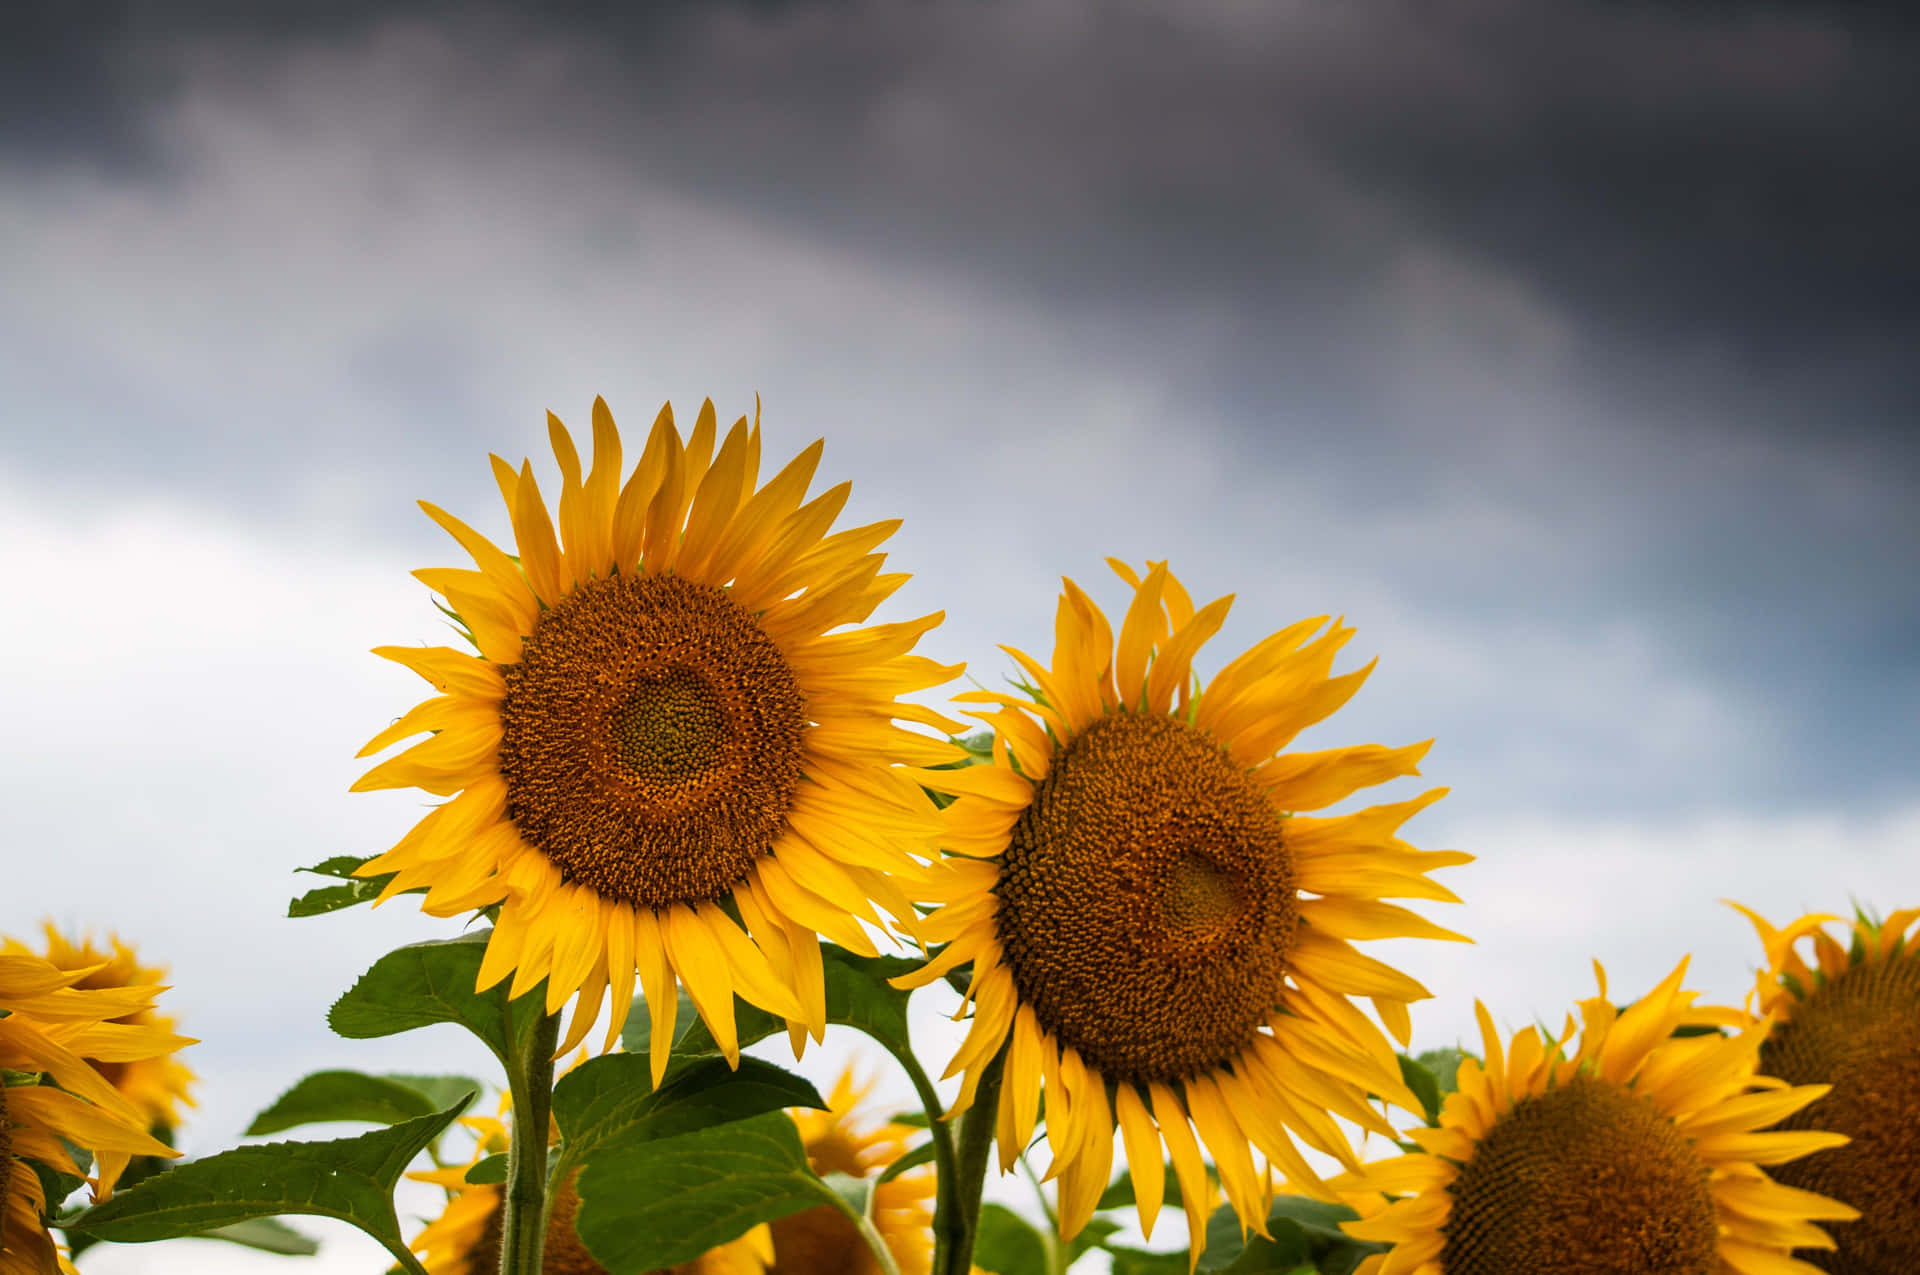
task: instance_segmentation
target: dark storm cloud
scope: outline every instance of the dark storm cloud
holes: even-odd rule
[[[1919,30],[1898,6],[1560,4],[1101,4],[1087,3],[460,7],[440,5],[119,5],[88,27],[37,17],[0,72],[10,123],[0,141],[16,177],[86,162],[160,181],[187,180],[151,123],[196,85],[266,86],[297,51],[370,49],[379,31],[416,23],[452,48],[421,86],[447,118],[423,143],[517,157],[549,147],[585,149],[612,173],[677,190],[871,261],[977,279],[1113,365],[1161,368],[1197,420],[1219,423],[1234,471],[1251,490],[1306,476],[1327,509],[1425,527],[1487,509],[1556,536],[1552,554],[1509,537],[1471,546],[1418,530],[1399,541],[1396,586],[1418,606],[1501,621],[1648,622],[1713,689],[1750,697],[1795,724],[1789,766],[1743,800],[1909,792],[1910,782],[1876,759],[1906,750],[1920,705],[1920,377],[1909,365],[1920,340]],[[486,356],[429,319],[402,320],[348,363],[347,373],[451,432],[470,405],[450,402],[460,367]],[[345,435],[310,440],[308,463],[349,468],[362,441]],[[229,464],[277,447],[253,435],[237,439]],[[1338,530],[1308,551],[1341,562]],[[75,371],[76,394],[112,392]],[[58,464],[60,440],[34,445]]]

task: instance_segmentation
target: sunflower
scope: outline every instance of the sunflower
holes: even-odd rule
[[[611,986],[610,1046],[628,1015],[637,979],[652,1014],[656,1083],[671,1045],[676,976],[730,1061],[737,1059],[734,993],[788,1020],[795,1049],[826,1026],[819,935],[866,955],[877,951],[864,922],[886,929],[879,908],[906,924],[915,914],[899,876],[912,881],[939,825],[932,801],[895,764],[951,760],[951,745],[896,726],[898,720],[959,729],[933,710],[897,700],[959,674],[909,651],[944,616],[856,628],[909,577],[880,571],[897,519],[826,534],[850,494],[846,482],[805,500],[823,445],[816,442],[759,487],[760,428],[739,420],[719,445],[710,401],[685,441],[663,407],[635,469],[623,481],[621,439],[604,401],[595,400],[590,471],[558,418],[548,421],[563,480],[555,526],[530,467],[492,459],[519,551],[514,557],[431,503],[421,507],[473,556],[477,570],[429,569],[414,574],[439,594],[478,654],[447,648],[378,648],[440,691],[372,739],[362,757],[425,731],[432,735],[365,773],[355,790],[414,787],[448,798],[360,875],[394,874],[380,897],[425,888],[424,910],[443,917],[498,904],[478,987],[511,978],[512,997],[546,980],[548,1013],[579,995],[564,1054],[586,1034]]]
[[[927,784],[959,795],[947,809],[946,859],[928,897],[942,905],[919,929],[946,949],[900,985],[921,986],[971,961],[972,1026],[947,1072],[965,1074],[956,1110],[972,1105],[983,1073],[1006,1047],[996,1124],[1003,1170],[1030,1140],[1043,1092],[1064,1236],[1082,1228],[1107,1182],[1117,1124],[1133,1176],[1142,1226],[1150,1232],[1163,1198],[1163,1141],[1182,1187],[1195,1261],[1205,1241],[1203,1144],[1213,1154],[1227,1197],[1244,1223],[1264,1228],[1270,1174],[1256,1167],[1248,1143],[1301,1190],[1330,1194],[1295,1142],[1357,1164],[1334,1115],[1391,1137],[1370,1092],[1417,1111],[1386,1035],[1348,999],[1364,995],[1399,1040],[1408,1039],[1407,1003],[1429,995],[1417,981],[1353,949],[1349,940],[1401,936],[1460,938],[1381,898],[1458,899],[1425,873],[1472,859],[1456,851],[1420,852],[1398,838],[1400,825],[1446,791],[1343,815],[1308,817],[1361,789],[1416,771],[1428,744],[1280,753],[1299,731],[1336,711],[1372,669],[1330,677],[1331,662],[1354,630],[1312,618],[1265,639],[1200,688],[1191,661],[1226,618],[1231,596],[1198,609],[1161,561],[1144,574],[1108,560],[1135,593],[1115,641],[1107,619],[1070,579],[1059,602],[1052,667],[1008,648],[1033,682],[1020,696],[971,691],[958,699],[994,706],[969,713],[994,728],[993,765],[918,773]]]
[[[92,970],[64,971],[35,955],[0,954],[0,1275],[47,1275],[66,1268],[43,1220],[49,1204],[36,1165],[78,1178],[84,1174],[69,1147],[91,1151],[94,1198],[106,1198],[132,1155],[173,1157],[179,1154],[146,1133],[145,1115],[100,1074],[98,1065],[130,1063],[162,1055],[191,1042],[156,1024],[119,1021],[151,1010],[157,986],[88,989],[77,986]]]
[[[877,1275],[879,1267],[850,1221],[827,1204],[765,1224],[672,1270],[675,1275]],[[466,1183],[469,1165],[408,1175],[448,1189],[448,1208],[416,1236],[410,1247],[421,1254],[430,1275],[490,1275],[498,1270],[501,1241],[501,1187]],[[856,1084],[850,1068],[838,1080],[829,1099],[830,1111],[791,1111],[813,1170],[820,1174],[841,1173],[861,1180],[880,1172],[906,1152],[914,1130],[891,1124],[865,1129],[855,1116],[870,1086]],[[932,1169],[913,1169],[875,1187],[872,1219],[903,1275],[926,1275],[931,1264]],[[604,1275],[604,1270],[585,1249],[573,1227],[579,1201],[571,1182],[557,1193],[550,1211],[543,1269],[553,1275]],[[462,1121],[478,1134],[472,1162],[507,1149],[510,1137],[503,1120],[481,1118]]]
[[[39,955],[64,972],[86,971],[74,987],[87,990],[161,984],[167,974],[165,967],[142,965],[134,948],[115,936],[109,938],[107,951],[96,946],[90,934],[76,941],[67,939],[51,921],[44,923],[45,948],[37,953],[32,945],[8,937],[0,950],[11,955]],[[191,1091],[198,1078],[170,1052],[128,1062],[97,1062],[94,1067],[145,1116],[147,1127],[165,1137],[180,1124],[181,1108],[196,1106]],[[177,1025],[173,1017],[148,1009],[114,1019],[118,1023],[153,1027],[171,1035]]]
[[[1778,930],[1749,909],[1739,908],[1758,929],[1768,964],[1757,978],[1757,1007],[1780,1022],[1760,1050],[1760,1071],[1790,1084],[1830,1084],[1832,1093],[1786,1120],[1784,1128],[1834,1131],[1850,1138],[1850,1144],[1780,1167],[1781,1181],[1843,1200],[1860,1210],[1860,1218],[1832,1228],[1837,1250],[1808,1258],[1823,1269],[1842,1273],[1920,1270],[1920,1234],[1913,1221],[1920,1204],[1920,950],[1914,943],[1920,909],[1902,910],[1882,921],[1858,916],[1838,939],[1824,928],[1837,917],[1810,914]],[[1794,949],[1809,937],[1814,945],[1812,966]]]
[[[859,1118],[859,1110],[874,1082],[856,1082],[851,1065],[840,1076],[828,1098],[828,1111],[791,1110],[813,1171],[821,1175],[837,1173],[861,1180],[874,1176],[905,1155],[916,1130],[892,1123],[870,1125]],[[831,1205],[821,1205],[771,1222],[773,1260],[768,1275],[879,1275],[880,1267],[849,1219]],[[875,1186],[871,1215],[874,1228],[884,1240],[901,1275],[927,1275],[931,1267],[933,1200],[936,1192],[935,1175],[930,1167],[910,1170]]]
[[[1854,1211],[1837,1201],[1775,1182],[1763,1169],[1845,1141],[1838,1134],[1760,1131],[1819,1098],[1826,1085],[1786,1086],[1755,1073],[1769,1021],[1750,1021],[1735,1035],[1675,1036],[1677,1028],[1726,1016],[1692,1007],[1696,993],[1682,989],[1685,959],[1656,989],[1621,1013],[1608,1000],[1604,970],[1596,962],[1599,996],[1582,1002],[1578,1049],[1568,1052],[1576,1025],[1570,1015],[1557,1041],[1528,1027],[1505,1048],[1485,1005],[1477,1005],[1485,1060],[1464,1059],[1438,1126],[1410,1131],[1421,1152],[1369,1164],[1341,1182],[1373,1216],[1344,1226],[1355,1237],[1396,1246],[1360,1266],[1358,1275],[1591,1275],[1790,1275],[1814,1270],[1788,1256],[1795,1247],[1831,1247],[1817,1222],[1851,1218]],[[1378,1192],[1401,1197],[1381,1209]]]

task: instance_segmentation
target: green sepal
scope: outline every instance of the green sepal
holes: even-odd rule
[[[338,1035],[352,1039],[377,1038],[443,1022],[461,1025],[484,1041],[505,1067],[509,1052],[510,1033],[544,1017],[544,981],[512,1002],[513,1023],[509,1023],[504,986],[477,993],[474,989],[492,930],[488,927],[452,939],[427,941],[399,948],[380,958],[330,1009],[327,1022]]]
[[[447,1109],[352,1138],[309,1142],[281,1142],[242,1147],[178,1166],[87,1209],[60,1219],[56,1225],[109,1242],[142,1243],[194,1235],[258,1218],[300,1214],[335,1218],[355,1225],[390,1248],[404,1246],[391,1194],[402,1173],[464,1110],[470,1098]]]
[[[362,1122],[388,1125],[432,1114],[461,1099],[479,1093],[480,1082],[464,1077],[412,1077],[371,1075],[351,1070],[326,1070],[304,1077],[254,1118],[244,1135],[250,1137],[270,1135],[307,1124],[337,1122]]]
[[[638,1275],[687,1262],[761,1224],[823,1203],[844,1213],[847,1204],[808,1168],[805,1152],[792,1120],[778,1111],[662,1140],[617,1143],[602,1147],[579,1173],[576,1231],[591,1254],[612,1275]]]

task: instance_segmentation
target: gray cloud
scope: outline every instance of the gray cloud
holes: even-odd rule
[[[966,544],[971,561],[933,569],[931,595],[963,602],[1015,577],[1043,601],[1056,570],[1090,574],[1103,551],[1236,559],[1257,620],[1373,599],[1372,622],[1482,661],[1424,693],[1466,763],[1531,776],[1515,799],[1556,803],[1888,801],[1912,790],[1895,757],[1920,706],[1918,379],[1898,355],[1914,338],[1911,143],[1914,91],[1897,71],[1916,34],[1885,8],[1568,6],[1093,6],[1067,2],[1011,7],[810,5],[532,11],[346,7],[267,22],[236,6],[129,8],[89,40],[47,23],[40,116],[11,134],[15,193],[2,202],[16,301],[0,307],[10,457],[62,491],[159,481],[298,536],[430,546],[409,497],[488,499],[482,467],[445,463],[488,446],[536,449],[538,413],[606,388],[630,422],[674,387],[761,387],[779,419],[831,435],[879,515],[910,505],[902,559],[926,567]],[[963,619],[953,654],[984,655],[993,624]],[[1663,740],[1621,714],[1621,693],[1642,695]]]

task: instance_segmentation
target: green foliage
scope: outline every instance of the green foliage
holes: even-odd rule
[[[935,1145],[930,1140],[909,1151],[889,1165],[879,1176],[878,1183],[884,1183],[910,1170],[932,1162],[936,1159]]]
[[[349,1070],[331,1070],[314,1073],[301,1080],[256,1117],[246,1131],[247,1136],[266,1136],[306,1124],[333,1122],[364,1122],[388,1125],[432,1114],[462,1098],[480,1092],[479,1081],[457,1076],[429,1077],[376,1076]]]
[[[544,1014],[543,983],[511,1003],[511,1023],[504,987],[481,993],[474,990],[491,929],[483,929],[453,939],[422,942],[397,949],[379,959],[329,1011],[328,1023],[337,1034],[352,1039],[378,1038],[442,1022],[460,1024],[487,1044],[506,1066],[511,1032],[521,1031]]]
[[[1134,1184],[1130,1172],[1123,1169],[1107,1187],[1097,1202],[1096,1209],[1101,1211],[1123,1208],[1133,1208],[1137,1203]],[[1164,1168],[1163,1202],[1166,1207],[1180,1208],[1182,1199],[1178,1179],[1172,1166],[1168,1164]],[[1208,1176],[1217,1182],[1217,1171],[1211,1163],[1205,1165]]]
[[[329,913],[373,900],[392,878],[391,874],[375,877],[361,878],[354,876],[355,871],[370,859],[348,856],[336,856],[297,871],[341,880],[342,884],[315,888],[291,900],[287,915],[292,919]]]
[[[742,1058],[737,1072],[720,1059],[701,1059],[665,1081],[659,1091],[649,1089],[648,1059],[636,1054],[612,1054],[587,1062],[563,1078],[554,1091],[552,1111],[563,1135],[568,1160],[578,1163],[611,1144],[627,1148],[643,1143],[673,1138],[791,1107],[826,1108],[813,1084],[762,1059]]]
[[[471,1166],[463,1177],[467,1183],[479,1185],[501,1185],[506,1182],[510,1158],[505,1152],[486,1156]]]
[[[896,1053],[908,1049],[907,993],[891,987],[887,980],[917,969],[919,961],[895,957],[862,957],[831,944],[822,943],[827,1022],[857,1029]],[[670,1073],[700,1058],[720,1056],[721,1051],[682,990],[675,1021],[675,1040]],[[786,1029],[786,1021],[736,998],[734,1008],[739,1043],[742,1048]],[[623,1045],[630,1054],[645,1058],[651,1045],[651,1015],[636,1010],[623,1032]]]
[[[263,1252],[288,1256],[313,1256],[319,1251],[319,1242],[272,1217],[263,1217],[235,1223],[200,1233],[198,1238],[220,1240]]]
[[[1269,1238],[1251,1233],[1243,1244],[1239,1220],[1229,1205],[1214,1211],[1207,1225],[1208,1244],[1198,1264],[1198,1271],[1228,1275],[1289,1275],[1302,1269],[1330,1275],[1347,1275],[1369,1255],[1385,1251],[1385,1246],[1352,1239],[1339,1229],[1340,1222],[1357,1220],[1358,1214],[1346,1206],[1295,1196],[1281,1196],[1274,1199],[1267,1220]]]
[[[973,1258],[975,1264],[994,1275],[1048,1275],[1047,1239],[1021,1215],[999,1204],[988,1203],[982,1206],[977,1228]]]
[[[139,1243],[200,1234],[262,1218],[294,1214],[330,1217],[350,1222],[391,1248],[403,1247],[391,1194],[403,1170],[452,1123],[468,1104],[465,1100],[445,1110],[352,1138],[327,1141],[272,1143],[238,1148],[176,1167],[57,1223],[64,1229],[107,1241]]]
[[[845,1211],[845,1203],[833,1189],[809,1171],[802,1144],[790,1118],[777,1111],[669,1138],[636,1142],[625,1140],[600,1148],[580,1173],[576,1231],[595,1259],[613,1275],[636,1275],[686,1262],[764,1222],[822,1204]]]

